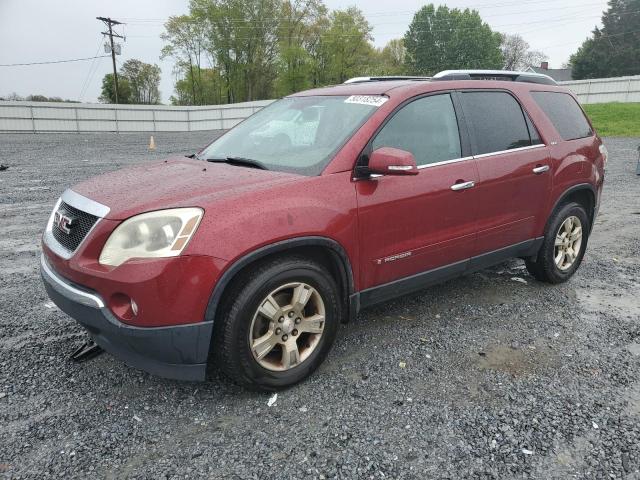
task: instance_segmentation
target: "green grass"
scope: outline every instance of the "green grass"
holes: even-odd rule
[[[604,137],[640,137],[640,103],[603,103],[601,104],[591,104],[583,106],[587,114],[591,120],[598,134]]]

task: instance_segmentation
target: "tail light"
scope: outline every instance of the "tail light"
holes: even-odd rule
[[[606,170],[606,167],[608,159],[608,151],[605,145],[603,144],[602,143],[599,147],[599,150],[602,156],[603,160],[603,165]]]

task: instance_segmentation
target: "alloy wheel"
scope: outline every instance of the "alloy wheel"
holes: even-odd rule
[[[579,218],[575,216],[569,216],[562,224],[557,232],[554,244],[554,257],[556,265],[561,271],[565,271],[571,268],[578,257],[582,242],[582,224]]]
[[[325,305],[320,293],[308,284],[299,281],[282,285],[271,292],[261,301],[253,317],[249,333],[249,345],[254,358],[263,368],[274,371],[286,371],[299,365],[307,359],[318,345],[323,333],[325,322]]]

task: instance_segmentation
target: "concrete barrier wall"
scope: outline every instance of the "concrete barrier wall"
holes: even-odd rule
[[[183,107],[165,106],[61,103],[0,101],[0,132],[77,132],[170,132],[229,129],[274,100],[265,100],[227,105]],[[625,77],[560,82],[562,85],[572,90],[583,104],[611,102],[640,102],[640,75]]]
[[[26,102],[0,101],[0,132],[73,132],[77,133],[90,132],[168,132],[229,129],[273,101],[267,100],[226,105],[184,107],[137,105],[85,104],[38,102]]]
[[[588,104],[614,102],[628,103],[633,102],[640,102],[640,75],[635,76],[630,76],[599,79],[581,80],[562,82],[560,84],[572,90],[577,96],[580,102],[584,104]]]

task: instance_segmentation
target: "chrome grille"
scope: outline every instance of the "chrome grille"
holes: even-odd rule
[[[52,233],[55,240],[70,252],[74,252],[98,220],[98,217],[82,211],[69,205],[62,200],[58,208],[58,212],[73,219],[70,229],[70,233],[67,233],[62,230],[54,223],[52,227]]]

